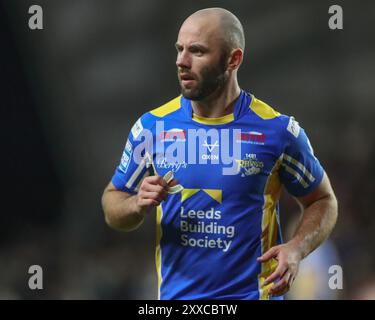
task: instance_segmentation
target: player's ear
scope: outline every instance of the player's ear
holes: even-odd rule
[[[242,49],[238,48],[232,50],[229,56],[228,67],[229,70],[234,70],[239,68],[243,60],[243,53]]]

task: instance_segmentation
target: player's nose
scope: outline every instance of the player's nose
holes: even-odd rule
[[[180,52],[179,52],[177,56],[176,62],[176,66],[183,69],[190,69],[191,67],[191,60],[188,53],[184,50]]]

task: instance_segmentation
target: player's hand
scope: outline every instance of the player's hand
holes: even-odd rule
[[[172,180],[168,185],[164,179],[160,176],[150,176],[145,178],[142,182],[137,195],[137,199],[136,204],[141,208],[146,208],[160,205],[161,201],[166,200],[168,196],[168,188],[177,184],[178,184],[177,180]]]
[[[275,246],[270,249],[260,257],[259,256],[258,261],[263,263],[273,258],[278,261],[278,265],[274,272],[270,276],[265,279],[264,285],[274,282],[279,277],[279,282],[273,284],[269,292],[273,296],[279,296],[283,295],[288,292],[292,285],[298,272],[299,265],[301,258],[300,251],[294,246],[290,243],[286,243],[281,245]]]

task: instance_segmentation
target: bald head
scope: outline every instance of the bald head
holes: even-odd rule
[[[175,45],[177,52],[177,58],[176,62],[179,80],[183,96],[189,99],[198,101],[205,99],[211,95],[220,94],[229,88],[234,88],[238,87],[237,80],[237,71],[243,60],[243,52],[245,45],[244,35],[242,26],[237,17],[227,10],[219,8],[208,8],[196,12],[187,18],[180,28],[177,41]]]
[[[210,30],[214,29],[215,35],[220,38],[223,42],[224,48],[229,51],[238,48],[242,49],[244,52],[245,46],[245,40],[243,28],[241,23],[237,17],[234,14],[227,10],[222,8],[206,8],[208,9],[203,9],[196,12],[191,15],[184,21],[183,25],[190,24],[203,23],[210,26]]]

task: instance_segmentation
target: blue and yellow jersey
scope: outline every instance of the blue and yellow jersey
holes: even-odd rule
[[[129,136],[119,165],[112,179],[112,183],[118,189],[132,194],[136,193],[143,178],[148,175],[163,175],[172,170],[175,177],[184,188],[181,192],[171,195],[157,207],[157,224],[156,264],[160,299],[269,299],[268,291],[273,284],[265,286],[264,281],[273,271],[278,263],[274,259],[266,263],[258,263],[256,259],[270,248],[282,242],[279,215],[279,199],[283,184],[292,196],[300,197],[309,193],[321,183],[324,171],[314,153],[305,132],[294,118],[281,114],[251,94],[242,91],[233,108],[233,113],[220,118],[204,118],[193,114],[191,101],[180,96],[162,106],[144,114],[134,125]]]

